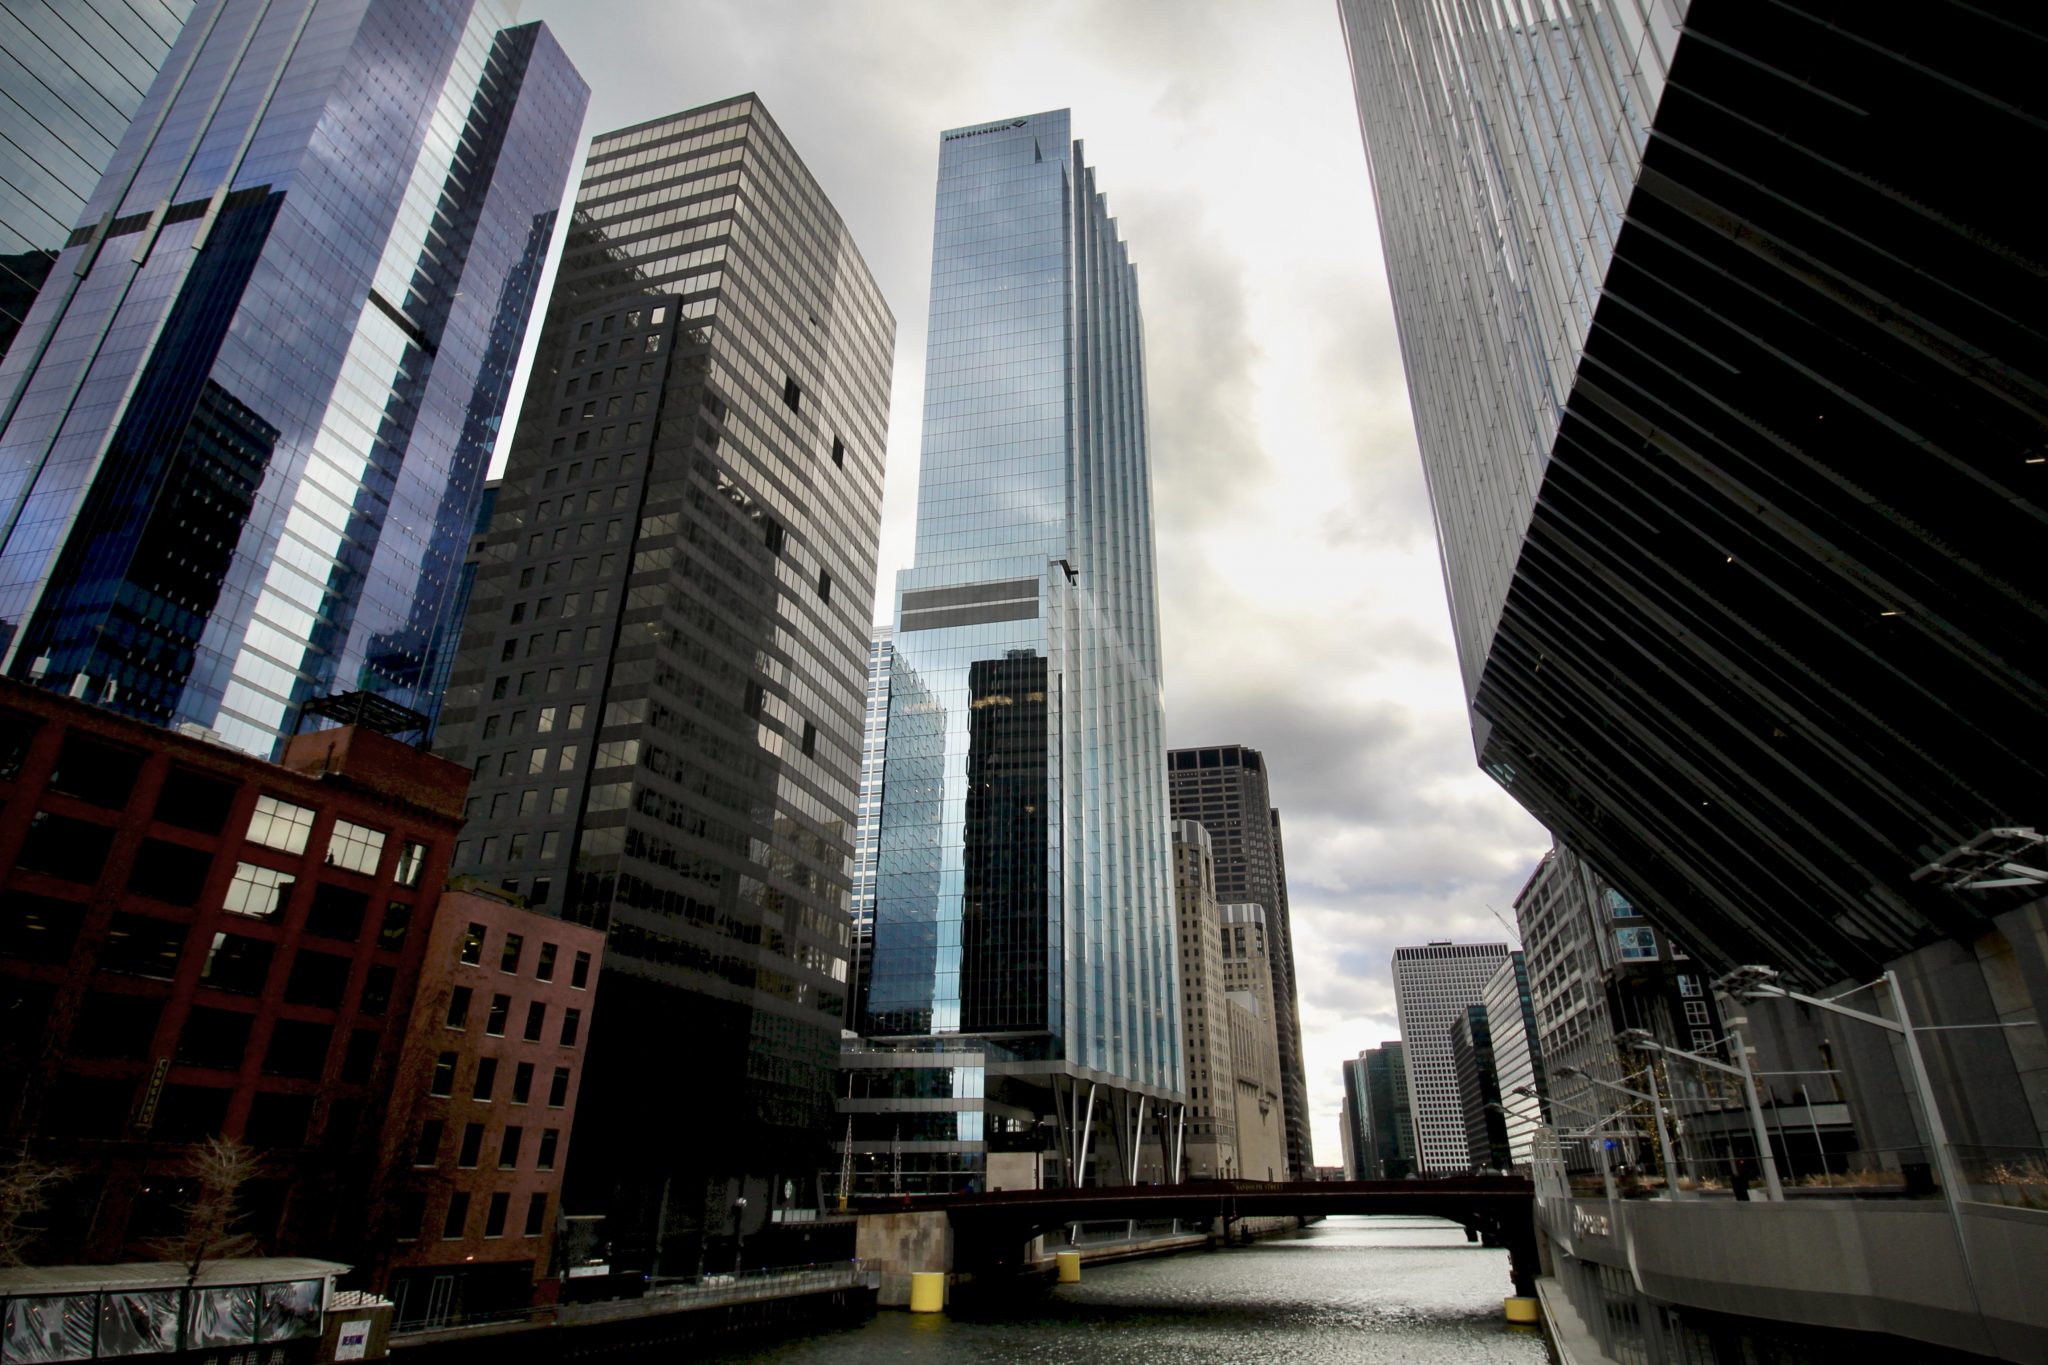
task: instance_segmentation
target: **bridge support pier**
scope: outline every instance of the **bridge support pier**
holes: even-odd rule
[[[914,1273],[941,1272],[949,1278],[954,1269],[955,1241],[948,1212],[941,1209],[860,1214],[856,1230],[856,1256],[880,1272],[877,1303],[882,1307],[910,1307]]]

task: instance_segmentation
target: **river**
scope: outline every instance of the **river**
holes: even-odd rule
[[[724,1365],[770,1361],[778,1365],[1013,1365],[1208,1365],[1212,1362],[1295,1362],[1304,1365],[1492,1363],[1540,1365],[1547,1353],[1532,1329],[1505,1326],[1501,1298],[1510,1292],[1507,1254],[1468,1244],[1461,1228],[1430,1218],[1333,1218],[1295,1234],[1239,1247],[1085,1268],[1083,1284],[1024,1291],[1016,1299],[968,1318],[885,1311],[858,1327],[691,1353],[691,1359]]]

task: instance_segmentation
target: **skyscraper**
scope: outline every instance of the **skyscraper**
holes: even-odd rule
[[[846,1027],[857,1030],[865,1006],[872,969],[875,891],[890,686],[893,628],[883,624],[874,626],[869,648],[850,900],[852,923],[852,958]]]
[[[1483,1004],[1471,1004],[1452,1022],[1449,1039],[1463,1119],[1468,1168],[1474,1171],[1506,1169],[1510,1163],[1508,1134],[1501,1110],[1501,1092],[1493,1054],[1488,1012]]]
[[[729,1264],[794,1181],[806,1202],[827,1154],[838,1043],[848,993],[848,869],[853,853],[894,322],[838,214],[757,98],[747,94],[594,138],[451,681],[440,745],[472,766],[476,783],[456,867],[521,894],[531,906],[608,930],[606,1007],[594,1026],[565,1204],[572,1213],[603,1216],[613,1266],[680,1275]]]
[[[2026,942],[2033,928],[1997,925],[2024,887],[1959,894],[1919,868],[2043,806],[2048,755],[2010,738],[2037,728],[2048,681],[2048,578],[2034,549],[2048,441],[2048,348],[2030,323],[2048,302],[2048,280],[2032,266],[2039,217],[2002,177],[1965,169],[1957,138],[2024,166],[2048,151],[2031,103],[2040,14],[1844,5],[1795,14],[1734,2],[1455,8],[1392,0],[1343,0],[1344,21],[1480,763],[1554,832],[1718,966],[1761,962],[1813,984],[1860,980],[1940,940]],[[2039,1124],[1980,1140],[2039,1143]]]
[[[1232,1011],[1245,1008],[1232,999],[1224,970],[1219,910],[1215,897],[1213,856],[1208,832],[1197,822],[1176,820],[1172,824],[1184,1062],[1186,1070],[1187,1117],[1184,1147],[1186,1175],[1197,1178],[1221,1176],[1238,1170],[1237,1129],[1238,1088],[1232,1063]]]
[[[1260,751],[1242,746],[1178,749],[1169,755],[1169,786],[1172,818],[1200,820],[1210,832],[1216,849],[1218,898],[1223,901],[1265,906],[1265,922],[1270,939],[1288,1163],[1293,1178],[1308,1179],[1313,1165],[1292,936],[1279,812],[1272,807],[1265,759]]]
[[[1514,949],[1482,988],[1481,1002],[1486,1008],[1491,1042],[1493,1069],[1501,1102],[1510,1162],[1501,1164],[1527,1170],[1532,1159],[1534,1132],[1549,1111],[1547,1072],[1538,1042],[1528,969],[1524,953]],[[1525,1088],[1535,1093],[1529,1096],[1519,1093]]]
[[[1402,1179],[1416,1171],[1416,1140],[1408,1083],[1404,1044],[1398,1041],[1386,1042],[1361,1054],[1365,1067],[1365,1126],[1373,1168],[1361,1178]]]
[[[427,7],[391,0],[219,0],[194,13],[54,267],[65,288],[44,290],[0,371],[8,411],[0,442],[0,628],[6,671],[158,723],[197,722],[239,748],[268,755],[305,699],[356,688],[430,711],[431,645],[460,566],[588,91],[545,28],[508,26],[492,0]]]
[[[1181,1076],[1142,343],[1135,271],[1063,110],[946,131],[941,142],[915,565],[899,574],[876,901],[874,970],[864,1032],[887,1037],[1000,1034],[1020,1107],[1051,1115],[1056,1085],[1081,1097],[1062,1131],[1070,1180],[1088,1167],[1087,1092],[1138,1107],[1179,1099]],[[973,1167],[984,1147],[965,1136],[934,1150]]]
[[[1488,979],[1509,951],[1504,943],[1456,944],[1446,941],[1394,950],[1393,977],[1420,1172],[1463,1171],[1469,1168],[1469,1151],[1451,1030],[1479,1000]]]
[[[194,5],[194,0],[0,0],[0,359],[7,350]]]

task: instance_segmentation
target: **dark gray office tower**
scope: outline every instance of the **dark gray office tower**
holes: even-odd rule
[[[1255,903],[1265,906],[1270,937],[1290,1178],[1308,1179],[1313,1165],[1295,970],[1279,813],[1272,805],[1261,751],[1241,746],[1172,750],[1169,757],[1169,789],[1172,818],[1196,820],[1209,831],[1214,851],[1217,899],[1222,903]]]
[[[1402,1043],[1393,1040],[1342,1062],[1343,1096],[1341,1117],[1347,1178],[1363,1180],[1400,1180],[1416,1169],[1414,1133]]]
[[[4,355],[193,7],[196,0],[0,0],[0,359]]]
[[[309,701],[346,688],[430,712],[434,657],[506,402],[589,91],[542,25],[511,25],[494,0],[211,0],[195,10],[83,210],[0,371],[0,640],[5,673],[160,724],[196,724],[249,752],[269,755]]]
[[[895,324],[837,213],[757,99],[745,95],[595,138],[477,581],[444,716],[441,749],[474,766],[471,813],[456,868],[521,893],[532,907],[608,930],[606,1000],[595,1017],[565,1200],[569,1213],[604,1215],[613,1268],[677,1274],[732,1267],[738,1238],[760,1233],[789,1180],[808,1204],[827,1153],[838,1041],[848,986],[849,888]]]
[[[1487,1010],[1483,1003],[1468,1006],[1451,1026],[1450,1045],[1464,1125],[1469,1165],[1472,1170],[1507,1170],[1511,1164],[1508,1136],[1501,1108],[1501,1095]]]

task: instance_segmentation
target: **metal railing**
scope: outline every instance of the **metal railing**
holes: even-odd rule
[[[393,1337],[417,1337],[510,1324],[545,1326],[600,1322],[844,1289],[873,1288],[879,1283],[877,1273],[864,1261],[852,1260],[689,1277],[650,1280],[642,1296],[584,1303],[525,1307],[482,1312],[466,1312],[435,1322],[398,1322],[393,1327]]]

